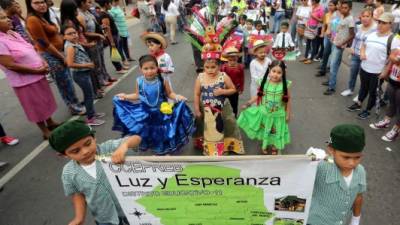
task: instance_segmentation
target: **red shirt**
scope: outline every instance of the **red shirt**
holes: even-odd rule
[[[230,67],[226,62],[225,64],[223,64],[221,68],[221,72],[225,72],[231,79],[237,90],[237,91],[242,92],[243,92],[244,88],[244,65],[242,64],[236,64],[238,65],[234,67]]]

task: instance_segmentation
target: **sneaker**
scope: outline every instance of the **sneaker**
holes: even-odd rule
[[[394,127],[381,138],[383,141],[390,142],[394,141],[399,134],[399,128]]]
[[[3,168],[9,164],[6,162],[0,161],[0,168]]]
[[[128,72],[126,69],[122,69],[116,72],[118,74],[124,74]]]
[[[388,119],[384,119],[380,121],[375,123],[370,124],[370,126],[371,128],[376,130],[379,129],[383,129],[388,127],[390,123],[390,120]]]
[[[353,95],[353,91],[349,89],[344,90],[342,93],[341,91],[341,95],[345,97]]]
[[[86,120],[86,124],[90,126],[99,126],[105,123],[105,121],[103,120],[97,119],[96,117],[92,117],[94,118],[88,119]]]
[[[97,120],[98,119],[103,117],[107,114],[105,113],[99,112],[101,113],[95,113],[94,116]]]
[[[352,112],[356,111],[360,111],[362,107],[358,103],[354,103],[354,104],[348,107],[347,106],[347,111]]]
[[[353,98],[354,103],[355,102],[359,102],[358,96],[358,95],[354,97],[356,98]]]
[[[370,114],[367,110],[366,110],[362,111],[362,112],[358,114],[358,119],[364,120],[369,118]]]
[[[5,144],[9,146],[11,146],[15,145],[19,143],[19,140],[13,137],[9,136],[3,136],[5,137],[1,137],[0,140],[3,144]]]
[[[320,62],[322,60],[320,58],[316,58],[312,60],[315,62]]]
[[[335,93],[335,90],[333,89],[328,88],[323,94],[326,95],[331,95]]]
[[[321,84],[325,86],[329,86],[329,81],[325,81],[321,83]]]

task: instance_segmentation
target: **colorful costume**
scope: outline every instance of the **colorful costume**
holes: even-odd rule
[[[155,154],[161,155],[175,153],[183,146],[188,143],[188,138],[194,131],[194,117],[189,107],[183,102],[179,102],[174,105],[171,112],[165,111],[167,98],[165,95],[164,85],[159,78],[151,81],[147,80],[141,75],[137,80],[140,101],[136,102],[123,101],[116,97],[114,99],[114,123],[113,130],[121,131],[125,135],[139,135],[142,139],[140,146],[140,150],[152,149]]]
[[[263,141],[262,142],[262,148],[265,149],[270,145],[274,145],[278,150],[282,150],[286,144],[290,143],[290,135],[288,125],[286,119],[286,104],[282,101],[283,91],[283,86],[282,82],[277,84],[267,81],[264,87],[264,92],[265,94],[262,99],[260,105],[251,107],[242,112],[239,117],[237,122],[239,126],[245,131],[249,138]],[[290,87],[291,81],[287,81],[288,88]]]
[[[218,76],[217,81],[213,84],[204,84],[204,74],[199,74],[199,77],[201,85],[201,100],[202,118],[196,119],[196,132],[194,135],[196,147],[203,149],[205,155],[209,155],[218,156],[223,154],[228,151],[232,151],[238,154],[244,154],[243,144],[240,136],[240,132],[236,124],[236,121],[230,104],[226,96],[214,96],[213,91],[217,88],[225,88],[224,77],[225,73],[221,72]]]

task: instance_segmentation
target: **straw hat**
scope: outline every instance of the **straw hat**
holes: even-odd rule
[[[168,47],[168,44],[163,35],[155,32],[146,32],[141,35],[141,39],[146,43],[147,40],[151,38],[154,39],[158,40],[161,44],[161,46],[164,50],[165,49]]]
[[[226,48],[223,52],[222,56],[225,58],[229,57],[230,56],[235,56],[239,57],[243,55],[240,51],[239,53],[239,50],[233,46]]]
[[[256,40],[253,45],[252,49],[250,50],[253,52],[258,48],[268,46],[268,43],[262,40]]]

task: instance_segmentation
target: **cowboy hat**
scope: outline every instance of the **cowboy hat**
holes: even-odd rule
[[[225,59],[226,58],[230,56],[235,56],[239,57],[243,55],[238,49],[232,46],[227,48],[223,51],[222,55]]]
[[[251,50],[253,52],[258,48],[267,46],[268,44],[268,43],[262,40],[256,40],[253,44],[253,46]]]

